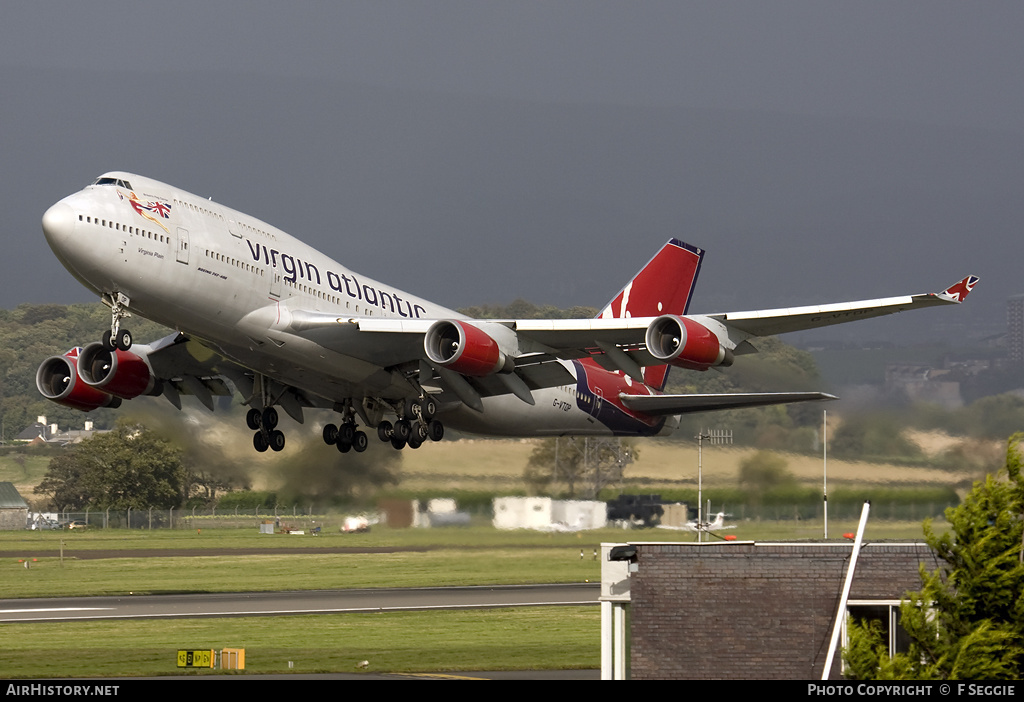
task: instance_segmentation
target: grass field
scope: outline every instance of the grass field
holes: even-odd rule
[[[377,527],[367,534],[261,535],[253,528],[185,530],[97,530],[82,532],[0,532],[0,598],[164,593],[593,581],[600,578],[600,564],[593,554],[602,542],[694,540],[692,533],[663,530],[627,531],[612,529],[574,533],[499,531],[487,526],[438,529],[392,529]],[[594,668],[598,667],[600,619],[598,607],[554,607],[478,612],[437,612],[125,622],[87,622],[3,625],[5,650],[0,661],[0,678],[148,676],[182,674],[175,666],[174,652],[180,648],[245,647],[248,673],[350,671],[363,659],[373,672]],[[522,490],[522,475],[533,441],[463,441],[427,445],[403,454],[402,490]],[[697,451],[692,445],[649,441],[640,443],[640,458],[628,471],[631,487],[649,492],[696,485]],[[830,486],[962,485],[979,476],[932,469],[829,461]],[[759,541],[821,539],[821,520],[741,521],[729,533],[741,540]],[[740,461],[752,450],[716,447],[703,453],[705,487],[734,486]],[[49,456],[0,456],[0,480],[10,480],[28,497],[45,472]],[[868,540],[921,538],[920,521],[895,522],[875,517],[868,522]],[[820,484],[821,459],[786,455],[788,467],[804,484]],[[856,529],[856,519],[830,522],[828,535],[835,540]],[[395,553],[331,553],[338,548],[398,548]],[[116,558],[88,558],[100,551],[117,551]],[[147,555],[146,551],[176,552],[186,550],[190,555]]]
[[[535,444],[535,440],[462,440],[429,445],[416,452],[408,451],[403,455],[402,488],[436,488],[439,481],[451,488],[473,490],[523,488],[522,474]],[[654,439],[637,440],[639,458],[626,470],[629,483],[653,491],[669,487],[696,487],[698,452],[694,442],[671,442]],[[852,462],[828,459],[829,484],[834,486],[887,487],[933,485],[967,485],[983,476],[969,470],[960,471],[886,464]],[[705,447],[702,458],[704,486],[736,486],[741,462],[757,449],[733,447]],[[817,485],[822,484],[822,457],[783,453],[788,468],[799,481]],[[921,436],[922,441],[941,442],[939,437]]]
[[[260,535],[254,529],[205,529],[202,534],[181,531],[101,530],[79,533],[49,532],[0,532],[0,552],[24,554],[0,559],[0,598],[102,594],[115,595],[305,589],[594,581],[600,579],[600,562],[593,553],[602,541],[640,540],[669,541],[694,539],[692,534],[659,530],[624,532],[620,530],[553,534],[476,527],[423,530],[378,528],[366,534],[310,536]],[[0,677],[13,678],[197,675],[177,670],[174,654],[177,649],[238,647],[246,649],[247,675],[273,673],[354,672],[357,661],[369,660],[368,672],[391,672],[595,668],[599,665],[600,612],[595,606],[456,612],[452,611],[147,621],[4,624],[5,651],[0,659]],[[742,524],[735,534],[741,539],[763,540],[820,538],[820,525],[787,523]],[[918,538],[921,524],[878,521],[870,526],[869,538]],[[353,554],[328,552],[334,546],[363,548],[386,547],[412,549],[393,553]],[[169,557],[147,556],[147,552],[192,549],[194,555]],[[58,547],[63,539],[66,558],[31,556]],[[837,537],[857,524],[831,524],[830,535]],[[120,552],[117,558],[85,558],[111,549]],[[273,553],[281,548],[309,548],[303,553]]]
[[[117,546],[125,549],[123,558],[74,558],[75,548],[65,548],[65,558],[32,556],[33,549],[21,545],[26,555],[4,559],[0,579],[0,597],[76,596],[391,587],[509,584],[594,581],[600,578],[600,564],[592,558],[597,541],[532,544],[485,545],[472,538],[428,550],[402,550],[391,553],[328,553],[314,546],[303,553],[244,552],[219,551],[216,555],[204,555],[205,549],[231,549],[226,544],[240,541],[230,534],[221,540],[214,536],[204,540],[223,544],[193,551],[194,555],[147,557],[145,547],[126,540]],[[246,548],[258,548],[266,542],[255,534]],[[391,547],[421,549],[413,540],[404,546],[392,539]],[[328,540],[309,538],[303,544],[323,543]],[[9,544],[0,540],[0,549],[8,550]],[[23,561],[27,558],[31,567],[25,569]],[[291,547],[299,546],[292,536]]]
[[[464,439],[428,444],[416,451],[407,450],[402,453],[401,488],[405,490],[436,489],[440,486],[455,490],[520,491],[524,489],[523,473],[537,440],[501,440]],[[836,486],[881,487],[948,485],[966,486],[983,476],[972,470],[950,470],[926,467],[844,461],[829,458],[828,463],[829,483]],[[696,443],[648,439],[637,440],[638,458],[626,471],[629,485],[655,491],[665,488],[696,486],[698,455]],[[36,499],[32,489],[43,479],[52,454],[38,454],[30,451],[25,453],[0,453],[0,481],[10,481],[29,500]],[[754,453],[756,449],[733,447],[706,447],[703,453],[703,482],[710,487],[736,485],[741,462]],[[787,468],[800,481],[817,485],[822,481],[822,460],[820,456],[781,454],[786,460]],[[276,472],[255,458],[251,463],[255,489],[276,489]],[[917,433],[914,437],[928,452],[946,449],[954,440],[938,434]],[[996,441],[993,454],[998,458],[1003,447]],[[276,453],[263,461],[280,458]]]
[[[599,668],[600,609],[592,607],[523,608],[471,611],[405,612],[311,616],[2,625],[5,643],[0,678],[76,678],[220,674],[224,671],[184,671],[176,668],[177,649],[221,649],[227,647],[245,649],[246,674],[344,672],[393,672]],[[356,669],[361,660],[369,662],[367,667]]]
[[[574,533],[550,534],[522,530],[501,531],[488,527],[437,529],[376,529],[367,534],[310,536],[260,535],[253,529],[205,530],[202,535],[181,531],[103,530],[81,533],[49,532],[0,532],[0,551],[7,556],[0,560],[0,598],[249,591],[274,590],[510,584],[597,581],[600,577],[600,564],[594,557],[602,542],[639,541],[693,541],[693,533],[655,529],[639,531],[608,529]],[[767,541],[821,539],[823,525],[804,522],[742,523],[728,532],[741,540]],[[869,523],[867,539],[918,539],[922,535],[920,523],[879,520]],[[830,540],[843,540],[843,534],[857,530],[855,521],[830,523]],[[395,548],[395,553],[335,553],[326,551],[335,547],[362,549]],[[92,558],[96,551],[118,550],[117,558]],[[275,554],[274,550],[300,548],[304,552]],[[152,551],[190,554],[154,557]],[[64,543],[64,560],[56,555]]]

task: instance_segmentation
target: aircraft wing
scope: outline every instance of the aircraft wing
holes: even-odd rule
[[[243,369],[179,333],[175,333],[149,344],[137,344],[129,351],[111,352],[100,342],[73,348],[64,354],[45,359],[37,371],[36,379],[37,387],[43,396],[61,404],[85,411],[103,407],[117,407],[123,400],[145,395],[162,395],[181,410],[181,395],[194,395],[209,409],[214,410],[214,396],[228,396],[232,393],[223,378],[245,377]]]
[[[655,318],[535,319],[513,320],[469,319],[459,320],[478,326],[498,325],[517,333],[525,353],[550,352],[558,351],[561,358],[579,358],[588,356],[586,349],[597,348],[600,343],[626,345],[642,343],[648,325]],[[340,336],[340,326],[349,325],[360,332],[379,335],[406,335],[413,342],[410,348],[417,348],[422,356],[422,341],[416,341],[417,336],[421,339],[439,319],[408,319],[364,317],[342,318],[335,314],[300,312],[293,312],[289,328],[303,336],[317,339],[322,343],[336,345],[330,338]]]
[[[765,393],[728,393],[665,395],[631,395],[623,393],[618,396],[624,406],[631,410],[653,416],[684,414],[688,413],[794,403],[800,402],[838,399],[836,396],[819,392],[769,392]]]
[[[263,378],[258,385],[257,376],[253,371],[230,360],[205,342],[177,332],[149,345],[133,347],[137,353],[144,355],[153,373],[160,381],[160,394],[181,410],[180,395],[193,395],[210,410],[214,410],[214,396],[231,397],[232,389],[224,380],[228,380],[241,395],[243,405],[262,392],[274,398],[283,410],[297,422],[303,423],[303,407],[329,407],[336,397],[324,398],[270,378]]]
[[[570,319],[481,320],[475,319],[444,320],[361,317],[348,318],[320,312],[292,311],[287,319],[280,320],[289,332],[314,340],[327,348],[385,366],[424,359],[424,337],[439,323],[458,324],[479,329],[513,358],[516,370],[556,360],[592,358],[607,369],[620,370],[642,382],[641,368],[671,362],[657,358],[647,347],[647,330],[662,317]],[[688,316],[689,320],[713,333],[729,352],[739,354],[756,351],[744,341],[751,338],[821,327],[934,306],[959,304],[979,280],[976,276],[968,276],[941,292],[815,306]]]
[[[769,336],[882,316],[915,309],[961,303],[979,280],[978,276],[968,276],[939,293],[922,294],[824,305],[754,311],[710,314],[706,316],[719,321],[731,330],[747,337]]]
[[[209,409],[213,411],[213,396],[231,396],[231,391],[225,383],[222,376],[236,375],[224,366],[230,365],[241,373],[242,369],[213,354],[208,348],[180,333],[175,333],[150,344],[136,346],[135,353],[144,354],[155,376],[160,380],[161,394],[179,409],[181,408],[180,395],[193,395]]]

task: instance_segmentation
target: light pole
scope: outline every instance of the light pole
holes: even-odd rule
[[[732,431],[719,429],[707,429],[705,430],[700,430],[697,436],[698,444],[698,503],[697,536],[698,543],[702,542],[702,533],[707,527],[703,519],[702,512],[702,445],[704,440],[709,440],[713,445],[732,444]]]

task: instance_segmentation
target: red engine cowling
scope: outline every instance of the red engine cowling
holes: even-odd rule
[[[97,342],[87,346],[80,352],[77,363],[78,376],[88,385],[120,398],[129,399],[152,392],[157,382],[145,361],[135,353],[121,350],[111,351],[105,348],[103,344]]]
[[[43,396],[59,404],[87,412],[100,407],[117,407],[122,403],[120,399],[87,384],[79,377],[75,362],[80,350],[76,348],[61,356],[56,356],[46,359],[38,368],[36,378],[37,388]]]
[[[424,338],[424,346],[427,357],[438,365],[467,376],[485,376],[506,369],[507,364],[512,360],[501,351],[497,342],[485,332],[466,322],[442,320],[434,323],[428,330]]]
[[[685,317],[673,315],[665,315],[656,319],[650,324],[646,333],[646,343],[648,351],[656,358],[671,365],[694,370],[705,370],[714,366],[727,366],[733,363],[733,353],[722,346],[718,337],[710,330],[697,322]]]

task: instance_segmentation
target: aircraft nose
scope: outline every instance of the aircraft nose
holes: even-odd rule
[[[60,246],[72,235],[75,225],[76,219],[73,209],[67,204],[59,201],[45,212],[42,219],[42,225],[44,234],[51,246]]]

